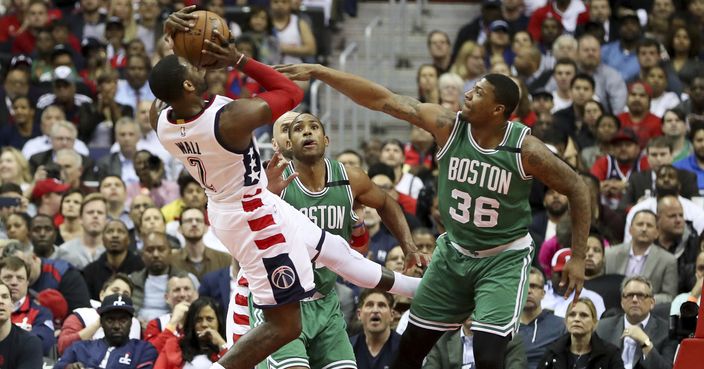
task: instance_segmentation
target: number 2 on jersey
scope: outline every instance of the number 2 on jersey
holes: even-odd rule
[[[450,207],[449,212],[452,218],[456,221],[463,224],[468,223],[472,217],[474,225],[481,228],[492,227],[496,226],[498,222],[498,213],[499,203],[496,199],[480,196],[474,202],[474,212],[473,217],[471,214],[472,198],[468,193],[454,188],[451,193],[451,197],[458,200],[457,208]]]
[[[205,166],[201,159],[197,157],[188,157],[187,160],[190,166],[196,167],[198,171],[200,182],[202,186],[212,191],[216,191],[214,186],[207,184],[207,175],[206,171]]]

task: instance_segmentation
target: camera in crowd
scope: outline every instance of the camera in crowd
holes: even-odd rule
[[[697,304],[688,300],[680,306],[680,315],[674,315],[670,316],[669,334],[670,338],[679,341],[684,339],[693,337],[696,328],[699,308]]]
[[[57,164],[53,162],[44,165],[44,168],[47,174],[47,178],[53,178],[59,180],[61,180],[61,167]]]

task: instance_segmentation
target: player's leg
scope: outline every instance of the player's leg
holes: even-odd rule
[[[437,340],[446,332],[460,328],[473,309],[473,276],[466,271],[469,269],[467,257],[458,253],[446,241],[446,237],[440,237],[436,242],[436,248],[429,266],[425,273],[411,305],[409,324],[402,336],[396,361],[392,364],[392,369],[420,369],[423,361]]]
[[[372,261],[350,248],[349,244],[341,237],[323,231],[322,235],[315,248],[309,250],[312,258],[317,262],[327,267],[348,281],[358,286],[366,288],[376,288],[409,297],[413,297],[420,282],[419,278],[410,277],[387,269]]]
[[[475,335],[474,341],[476,369],[496,369],[503,368],[506,347],[512,336],[516,333],[522,308],[526,299],[532,248],[520,250],[508,250],[494,256],[478,260],[481,270],[480,278],[475,285],[475,300],[476,306],[472,315],[473,320],[471,329]]]

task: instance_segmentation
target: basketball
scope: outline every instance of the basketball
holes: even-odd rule
[[[173,49],[175,54],[185,58],[193,65],[197,67],[206,67],[212,64],[216,61],[213,57],[201,53],[206,39],[218,44],[219,40],[213,32],[215,29],[226,39],[230,39],[230,33],[226,21],[216,14],[210,11],[200,10],[190,13],[197,17],[194,22],[195,26],[190,28],[188,32],[176,32],[173,36]]]

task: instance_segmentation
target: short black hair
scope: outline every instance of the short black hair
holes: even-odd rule
[[[360,164],[364,164],[364,160],[360,153],[355,150],[351,149],[347,149],[338,153],[336,156],[336,160],[341,156],[345,154],[350,154],[356,156],[359,160]]]
[[[693,141],[695,136],[699,130],[704,130],[704,122],[700,121],[695,121],[691,123],[691,125],[689,135],[690,142],[691,141]]]
[[[592,90],[595,90],[595,81],[593,77],[588,74],[584,73],[577,73],[570,83],[570,88],[572,88],[577,80],[581,80],[586,81],[591,84]]]
[[[646,37],[639,41],[636,47],[636,53],[638,53],[639,52],[641,48],[648,47],[655,47],[659,52],[660,48],[660,43],[654,39],[652,38],[648,38]]]
[[[494,98],[495,102],[505,107],[504,112],[504,116],[507,120],[516,108],[520,99],[520,90],[517,84],[509,77],[503,74],[491,73],[484,76],[484,77],[494,88]]]
[[[149,74],[149,85],[155,97],[169,104],[171,104],[183,96],[183,83],[186,79],[187,73],[187,69],[179,60],[178,56],[174,54],[163,57],[154,67]]]
[[[393,308],[394,299],[392,294],[387,291],[379,289],[364,289],[360,294],[358,299],[359,301],[358,306],[360,309],[363,307],[364,303],[369,296],[373,294],[381,294],[386,300],[389,306],[389,308]]]
[[[567,58],[561,58],[556,61],[555,66],[553,69],[553,71],[555,70],[557,66],[562,65],[569,65],[573,67],[576,73],[578,69],[576,63],[574,60]]]
[[[393,168],[385,164],[381,163],[376,163],[369,168],[368,173],[369,178],[372,178],[378,175],[382,175],[386,176],[390,179],[392,183],[395,183],[396,179],[395,173]]]
[[[179,187],[180,196],[183,197],[185,190],[188,185],[192,183],[195,184],[200,187],[200,183],[195,180],[188,172],[184,170],[179,176],[177,179],[177,183]]]

